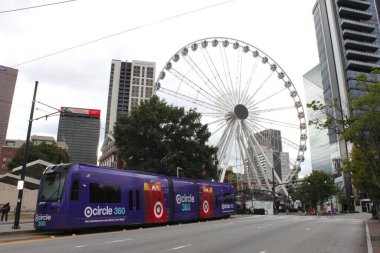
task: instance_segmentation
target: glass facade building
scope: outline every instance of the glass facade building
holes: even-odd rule
[[[308,127],[308,138],[310,145],[310,149],[312,170],[323,171],[329,174],[333,173],[333,165],[331,155],[328,133],[327,129],[318,129],[314,126],[310,125]],[[313,100],[323,102],[324,104],[323,89],[320,65],[318,65],[303,76],[303,80],[305,95],[306,103],[311,103]],[[308,120],[315,119],[317,118],[322,120],[326,120],[326,115],[322,113],[317,113],[308,107],[306,110]]]
[[[379,1],[375,0],[317,0],[313,10],[318,49],[319,54],[324,100],[327,105],[335,104],[334,108],[330,109],[329,113],[339,120],[345,115],[351,116],[351,112],[349,102],[351,99],[361,95],[356,86],[357,76],[362,73],[366,74],[370,73],[373,69],[380,69],[380,56],[379,51],[380,41],[378,11],[377,12]],[[340,160],[348,158],[349,148],[349,144],[345,142],[342,138],[331,131],[328,136],[329,138],[332,160],[336,167],[340,167]],[[352,188],[349,175],[344,173],[343,177],[344,187],[347,198],[351,199],[352,193]]]

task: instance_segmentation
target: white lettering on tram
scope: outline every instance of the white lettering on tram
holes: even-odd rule
[[[93,208],[89,206],[84,209],[84,213],[85,217],[89,218],[93,216],[106,215],[112,215],[113,213],[113,212],[112,208],[107,206],[103,208],[102,208],[98,206]]]

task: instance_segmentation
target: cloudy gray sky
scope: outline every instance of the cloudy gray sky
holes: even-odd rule
[[[2,0],[0,4],[0,65],[17,68],[19,71],[7,136],[8,139],[25,139],[35,80],[39,82],[37,100],[57,108],[64,106],[102,109],[102,127],[99,146],[103,139],[111,59],[128,60],[143,60],[156,62],[157,72],[161,70],[172,55],[182,47],[193,41],[214,36],[235,38],[253,45],[265,52],[278,63],[291,79],[303,98],[303,81],[302,76],[318,63],[318,56],[312,12],[315,0],[237,0],[233,1],[213,0],[128,0],[80,0],[38,8],[12,12],[2,12],[9,10],[58,2],[53,0]],[[58,116],[33,122],[32,134],[56,136],[58,125]],[[37,104],[35,118],[53,111],[49,108]],[[301,174],[308,174],[311,168],[306,162]],[[76,48],[46,57],[45,56],[73,47]],[[81,47],[75,47],[95,40],[99,40]],[[116,35],[101,40],[110,35]]]

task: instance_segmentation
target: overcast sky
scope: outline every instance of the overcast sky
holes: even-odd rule
[[[303,75],[319,63],[312,12],[315,0],[238,0],[232,1],[210,0],[78,0],[71,2],[26,10],[0,13],[0,65],[17,68],[19,71],[7,135],[7,139],[25,139],[35,81],[39,81],[37,100],[56,108],[63,106],[99,109],[102,111],[101,124],[100,147],[103,140],[111,59],[156,61],[157,74],[168,60],[182,47],[193,41],[213,36],[234,38],[248,43],[262,50],[278,63],[291,79],[303,99]],[[58,125],[58,116],[33,122],[32,135],[46,135],[56,137]],[[58,2],[53,0],[1,0],[0,5],[0,12],[15,9]],[[41,59],[26,63],[31,60],[112,35],[120,34]],[[35,118],[54,111],[37,103]],[[304,163],[301,174],[306,175],[311,171],[308,163]]]

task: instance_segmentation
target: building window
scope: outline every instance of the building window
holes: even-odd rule
[[[146,77],[149,78],[153,78],[153,68],[151,67],[147,67],[147,73]]]
[[[132,98],[131,101],[131,109],[132,109],[138,106],[138,99],[136,98]]]
[[[153,86],[153,80],[151,79],[146,79],[145,82],[146,86]]]
[[[152,88],[147,87],[146,89],[145,96],[146,98],[150,98],[152,95]]]
[[[138,97],[139,91],[139,87],[137,86],[132,86],[132,94],[130,94],[134,97]]]
[[[140,66],[134,66],[133,72],[133,76],[140,77]]]
[[[138,78],[133,78],[132,83],[132,84],[137,85],[141,84],[140,83],[139,81],[141,80]]]

